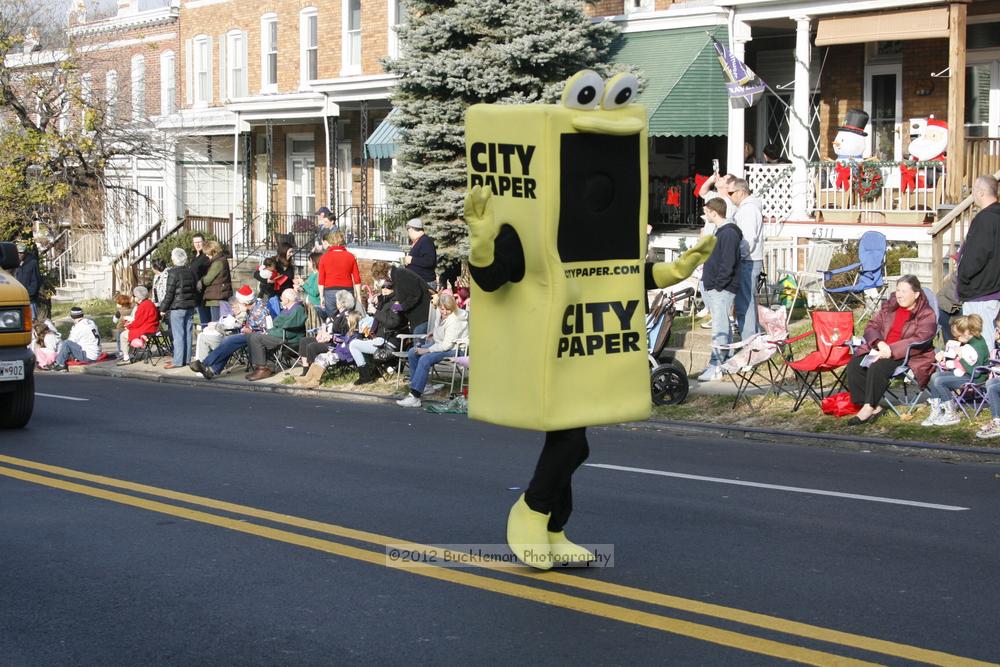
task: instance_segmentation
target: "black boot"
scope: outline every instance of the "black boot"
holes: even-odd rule
[[[359,378],[354,383],[355,386],[363,385],[375,382],[377,379],[377,374],[372,364],[366,364],[366,365],[359,367]]]

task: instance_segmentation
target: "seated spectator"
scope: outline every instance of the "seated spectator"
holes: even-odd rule
[[[119,347],[123,352],[117,365],[126,365],[132,363],[129,354],[133,341],[152,334],[158,331],[160,322],[159,313],[153,302],[148,299],[149,293],[146,287],[140,285],[133,289],[133,294],[136,304],[134,315],[125,317],[125,327],[119,337]]]
[[[368,361],[368,356],[374,355],[379,348],[388,345],[393,350],[400,350],[398,335],[405,327],[405,320],[393,308],[395,298],[391,283],[383,283],[373,318],[373,324],[368,332],[362,332],[362,337],[356,338],[349,343],[348,349],[359,371],[359,378],[354,384],[358,386],[375,382],[378,378],[379,372]]]
[[[284,344],[295,345],[305,335],[306,311],[294,289],[288,288],[281,295],[281,311],[266,334],[252,333],[247,335],[247,344],[253,369],[245,378],[250,381],[264,380],[274,374],[266,365],[267,354]]]
[[[353,295],[349,292],[341,290],[335,293],[336,312],[317,328],[314,336],[303,337],[299,342],[299,359],[296,363],[305,367],[301,375],[306,376],[309,367],[318,355],[327,352],[332,344],[335,335],[343,335],[347,333],[349,326],[347,320],[350,313],[354,312],[355,302]]]
[[[32,350],[35,356],[36,364],[39,368],[46,370],[55,363],[58,348],[61,341],[61,336],[55,326],[49,319],[44,322],[39,322],[34,325],[34,336],[32,344]]]
[[[236,298],[241,304],[243,311],[241,326],[239,333],[227,336],[202,360],[195,359],[189,365],[191,370],[202,375],[206,379],[211,379],[220,374],[233,354],[240,349],[246,346],[248,335],[252,333],[263,333],[269,328],[271,320],[269,311],[263,300],[255,297],[252,289],[247,285],[243,285],[236,293]]]
[[[996,361],[992,362],[993,368],[985,385],[987,399],[992,417],[990,421],[976,432],[977,438],[984,439],[989,439],[1000,437],[1000,366]],[[995,322],[995,328],[997,341],[1000,348],[1000,317]]]
[[[70,316],[73,322],[68,338],[60,343],[55,363],[52,367],[52,370],[63,372],[69,371],[65,363],[71,359],[84,363],[91,363],[97,360],[101,353],[100,344],[100,335],[97,325],[90,319],[85,317],[83,309],[79,307],[73,307],[70,311]]]
[[[213,321],[206,325],[199,334],[196,341],[194,360],[204,361],[211,351],[215,350],[226,336],[238,332],[246,316],[246,312],[238,297],[234,296],[219,304],[220,313],[224,310],[229,310],[228,314],[220,317],[218,321]],[[221,304],[227,304],[227,308]]]
[[[458,308],[454,297],[449,294],[440,294],[439,299],[439,322],[432,332],[423,343],[410,349],[408,355],[408,360],[410,371],[410,394],[396,403],[403,407],[420,407],[422,395],[431,369],[444,358],[457,356],[457,342],[468,337],[468,320],[466,312]]]
[[[895,369],[902,363],[910,344],[930,340],[936,331],[937,314],[928,304],[916,276],[908,275],[897,280],[895,292],[871,319],[864,332],[864,341],[846,368],[847,386],[854,404],[862,406],[860,410],[848,423],[854,425],[874,421],[884,412],[879,406]],[[915,348],[910,352],[909,363],[919,386],[926,386],[934,361],[934,349],[929,346],[923,350]]]
[[[950,326],[953,340],[946,344],[945,350],[935,353],[939,370],[932,375],[928,386],[931,396],[929,400],[930,414],[922,423],[923,426],[945,426],[957,424],[961,421],[953,391],[971,380],[985,380],[985,373],[981,372],[973,378],[973,369],[984,366],[989,362],[989,349],[982,335],[982,320],[979,315],[968,315],[951,318]]]
[[[124,353],[121,344],[121,335],[124,331],[127,318],[131,317],[134,313],[133,301],[131,296],[123,293],[119,293],[114,298],[116,306],[116,310],[112,318],[112,322],[115,326],[114,331],[116,346],[116,352],[120,358]]]

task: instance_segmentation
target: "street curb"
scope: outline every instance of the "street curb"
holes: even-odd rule
[[[334,389],[320,388],[306,389],[293,385],[271,384],[256,384],[219,378],[211,380],[168,376],[164,375],[132,374],[114,367],[106,368],[95,365],[80,366],[83,373],[99,376],[138,380],[191,387],[213,387],[217,389],[224,389],[246,391],[258,393],[271,393],[307,397],[314,397],[328,395],[373,403],[384,403],[397,400],[398,396],[389,396],[360,392],[347,392]]]
[[[876,447],[888,449],[911,449],[982,456],[988,456],[1000,462],[1000,449],[996,449],[936,444],[918,441],[911,441],[872,437],[866,438],[847,435],[781,430],[744,426],[661,419],[654,418],[647,421],[630,423],[629,426],[652,428],[661,428],[685,435],[704,435],[706,431],[712,432],[719,437],[731,439],[743,439],[787,444],[791,440],[797,443],[860,448],[865,447]]]
[[[918,450],[989,457],[1000,462],[1000,449],[969,447],[877,438],[864,438],[855,436],[770,429],[755,427],[651,418],[643,422],[630,422],[612,426],[635,428],[668,430],[680,435],[703,436],[707,433],[728,439],[742,439],[785,444],[792,443],[856,448],[875,447],[888,450]],[[130,373],[115,366],[84,365],[80,367],[83,373],[106,377],[133,379],[183,386],[215,388],[316,398],[322,396],[384,404],[395,401],[398,397],[325,388],[305,389],[292,385],[270,384],[252,384],[242,381],[217,378],[210,381],[202,379]]]

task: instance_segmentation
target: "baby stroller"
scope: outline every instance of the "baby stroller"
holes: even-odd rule
[[[689,389],[687,372],[682,363],[675,359],[672,352],[664,350],[670,338],[673,318],[677,312],[675,304],[689,298],[694,294],[694,288],[687,288],[678,292],[667,294],[661,291],[655,296],[646,319],[646,327],[649,351],[648,356],[651,372],[651,391],[653,403],[657,405],[669,405],[680,404],[686,399]]]

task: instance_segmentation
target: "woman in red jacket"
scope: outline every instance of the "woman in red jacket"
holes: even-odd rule
[[[935,360],[932,339],[937,329],[937,314],[929,304],[918,279],[910,274],[897,280],[895,292],[872,318],[864,331],[864,342],[846,368],[847,382],[853,403],[863,406],[857,415],[850,420],[850,424],[871,423],[883,413],[880,404],[894,371],[901,365],[912,344],[925,343],[911,349],[908,364],[912,370],[920,387],[926,386]]]
[[[141,285],[134,288],[133,293],[136,303],[134,315],[125,323],[125,327],[120,336],[120,340],[122,352],[122,358],[117,365],[123,365],[131,363],[129,356],[132,341],[154,333],[159,329],[160,322],[158,309],[154,303],[148,299],[149,294],[147,288]]]

